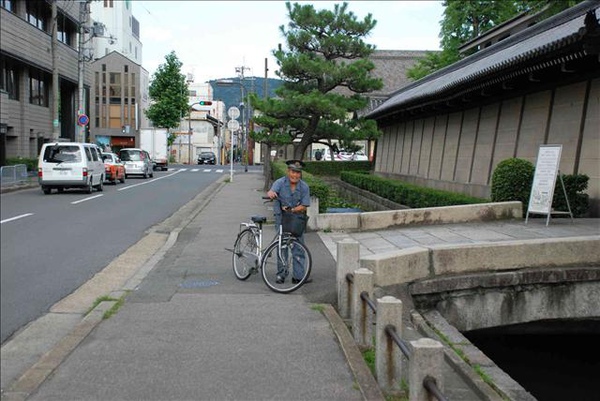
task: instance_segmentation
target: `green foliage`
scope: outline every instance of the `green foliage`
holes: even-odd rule
[[[189,114],[188,97],[188,90],[184,75],[180,72],[182,64],[177,57],[174,51],[173,51],[165,57],[166,63],[160,65],[154,74],[149,89],[149,95],[153,102],[145,112],[147,116],[152,122],[155,127],[174,128],[180,125],[181,116]]]
[[[500,162],[496,167],[492,175],[491,190],[491,199],[493,202],[516,201],[521,201],[523,205],[523,210],[524,216],[528,206],[535,168],[533,164],[527,160],[516,158],[510,158]]]
[[[374,121],[361,118],[349,120],[348,116],[367,106],[367,100],[363,94],[382,88],[382,80],[370,76],[375,65],[368,59],[375,47],[362,41],[377,24],[370,14],[360,21],[348,8],[348,4],[335,5],[333,11],[327,10],[316,11],[313,6],[286,2],[290,23],[279,28],[286,39],[287,49],[280,48],[274,52],[279,68],[277,74],[284,82],[276,91],[278,97],[264,99],[250,95],[250,104],[261,113],[253,121],[264,129],[261,133],[253,133],[255,141],[268,143],[272,145],[294,144],[294,158],[301,159],[309,145],[320,140],[338,139],[347,141],[377,138],[380,134]],[[343,94],[335,88],[345,89]]]
[[[422,187],[397,180],[385,178],[359,172],[345,171],[341,171],[341,180],[350,184],[397,203],[413,208],[419,208],[484,203],[488,202],[488,200],[452,192]]]
[[[492,176],[491,193],[491,198],[493,202],[511,201],[521,201],[523,205],[523,215],[525,216],[527,212],[535,170],[534,164],[524,159],[510,158],[499,163],[494,171]],[[570,206],[574,217],[581,217],[587,215],[589,208],[589,195],[584,193],[588,186],[589,176],[582,174],[576,174],[572,175],[562,175]],[[553,201],[552,205],[554,210],[561,211],[568,211],[563,189],[558,178],[555,187]]]
[[[547,7],[544,13],[544,19],[575,5],[584,0],[568,0],[562,1],[540,0],[507,0],[503,1],[473,0],[468,1],[460,0],[445,0],[443,4],[445,8],[443,18],[440,24],[440,42],[441,52],[433,52],[429,53],[411,68],[407,70],[407,77],[417,80],[459,60],[460,56],[458,50],[460,46],[496,26],[523,12],[528,11],[535,13]]]
[[[16,157],[12,157],[14,158],[7,158],[6,161],[6,165],[8,166],[21,164],[25,164],[27,167],[27,171],[37,171],[38,167],[38,160],[36,157],[35,159]]]
[[[356,171],[362,171],[367,172],[371,170],[371,162],[367,161],[342,161],[344,162],[336,161],[306,161],[306,166],[305,171],[318,176],[334,176],[339,177],[340,173],[347,170]]]
[[[560,181],[557,181],[555,188],[553,200],[553,208],[558,211],[568,211],[567,203],[565,199],[564,192],[566,191],[568,198],[570,207],[574,217],[581,217],[587,215],[589,208],[589,194],[582,193],[588,188],[589,177],[584,174],[575,174],[573,175],[561,175],[565,186],[565,191],[563,191]]]

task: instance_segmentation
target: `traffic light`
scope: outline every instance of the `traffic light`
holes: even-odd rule
[[[208,106],[212,105],[212,101],[199,101],[198,104],[202,106]]]

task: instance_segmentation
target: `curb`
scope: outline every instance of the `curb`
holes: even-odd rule
[[[385,401],[385,398],[376,381],[366,363],[359,349],[351,335],[346,325],[335,309],[331,304],[324,305],[323,315],[327,318],[337,338],[348,363],[348,365],[359,387],[364,400],[369,401]]]
[[[24,401],[38,389],[43,383],[62,363],[77,346],[102,322],[104,313],[113,307],[116,301],[105,301],[100,303],[93,309],[66,335],[40,357],[38,361],[24,371],[17,379],[13,380],[1,394],[1,401]],[[183,209],[188,218],[182,220],[171,230],[165,243],[130,277],[121,288],[113,290],[109,295],[118,298],[135,289],[176,242],[179,234],[206,206],[222,188],[226,183],[226,177],[223,176],[211,184],[201,192],[197,196],[174,213],[165,220],[171,219]],[[155,225],[146,232],[146,236],[159,231],[164,222]],[[95,274],[101,273],[104,269]],[[63,301],[59,300],[56,304]]]
[[[82,319],[68,335],[64,337],[49,351],[42,356],[39,360],[14,382],[10,385],[9,390],[2,394],[2,400],[9,401],[24,401],[41,385],[66,358],[87,336],[103,319],[104,313],[112,308],[116,301],[102,302],[95,307],[91,312]]]

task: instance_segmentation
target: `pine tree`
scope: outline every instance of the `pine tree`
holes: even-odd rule
[[[272,145],[279,144],[294,144],[294,158],[301,159],[309,145],[316,142],[326,143],[332,139],[348,142],[363,139],[374,139],[380,134],[374,121],[356,117],[356,113],[367,106],[367,99],[364,94],[382,88],[381,80],[370,75],[375,65],[368,59],[375,47],[362,41],[377,24],[369,13],[361,22],[348,8],[348,3],[334,5],[334,11],[326,10],[316,11],[312,5],[287,4],[289,21],[287,28],[281,25],[280,29],[286,40],[286,49],[281,47],[273,52],[279,67],[277,74],[284,82],[278,89],[276,98],[260,99],[256,96],[251,97],[252,107],[261,114],[253,118],[254,122],[265,128],[262,132],[252,134],[255,140]]]

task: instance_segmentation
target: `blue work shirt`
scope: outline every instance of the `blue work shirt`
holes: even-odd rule
[[[310,190],[308,185],[303,180],[299,180],[294,191],[292,192],[289,178],[285,176],[274,181],[270,189],[278,194],[277,200],[279,201],[279,207],[274,207],[274,215],[280,215],[282,207],[294,207],[301,205],[308,207],[310,206]]]

